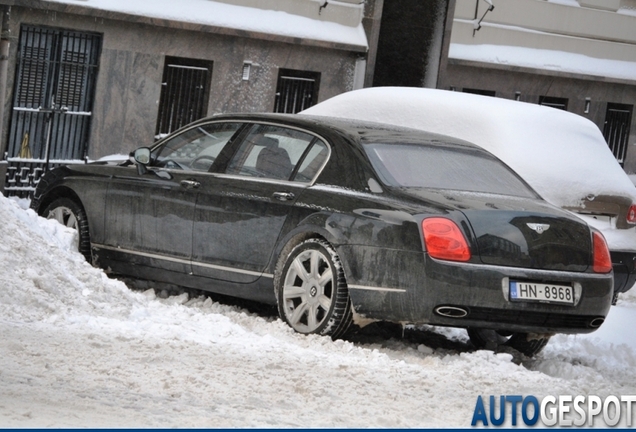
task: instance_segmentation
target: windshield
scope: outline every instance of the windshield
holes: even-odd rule
[[[416,144],[387,144],[376,143],[364,145],[365,150],[382,181],[389,186],[416,187],[490,193],[535,198],[535,194],[518,176],[499,160],[485,152],[475,149]]]

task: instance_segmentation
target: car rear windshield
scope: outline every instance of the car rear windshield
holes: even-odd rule
[[[418,187],[476,192],[491,193],[524,197],[536,197],[535,193],[512,171],[500,161],[489,154],[476,149],[417,144],[388,144],[374,143],[363,146],[382,181],[389,186],[410,187]]]

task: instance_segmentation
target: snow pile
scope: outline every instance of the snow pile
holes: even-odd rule
[[[301,114],[341,117],[388,123],[430,131],[459,138],[481,146],[500,158],[518,173],[548,201],[561,206],[578,205],[582,199],[591,194],[619,194],[629,196],[636,200],[636,189],[609,150],[600,131],[594,123],[578,115],[544,106],[486,96],[432,89],[397,87],[378,87],[352,91],[339,95],[305,110]]]
[[[108,313],[121,315],[129,312],[135,298],[123,283],[108,279],[103,272],[90,266],[79,253],[71,251],[77,234],[72,230],[61,225],[55,221],[40,218],[31,210],[25,211],[16,203],[3,197],[0,209],[0,236],[3,240],[0,249],[2,256],[2,290],[0,290],[0,314],[10,320],[39,321],[66,315],[70,311],[85,310],[93,312],[99,309],[109,309]],[[115,295],[121,298],[125,301],[112,304],[109,300]]]
[[[636,394],[636,342],[627,338],[636,314],[636,296],[624,295],[600,331],[588,336],[558,336],[536,360],[515,364],[511,355],[483,351],[459,353],[453,350],[393,340],[358,344],[296,334],[278,319],[258,317],[236,307],[218,304],[207,298],[188,298],[187,294],[160,299],[152,291],[132,292],[121,282],[106,277],[103,272],[88,265],[80,254],[71,250],[73,232],[24,210],[24,202],[17,203],[0,195],[2,289],[0,293],[0,386],[0,423],[5,427],[206,427],[366,427],[387,428],[469,426],[477,396],[516,394],[542,396],[548,394]],[[461,345],[460,329],[440,331]],[[603,331],[609,323],[616,326],[621,334],[612,339]],[[621,320],[612,324],[613,315]]]

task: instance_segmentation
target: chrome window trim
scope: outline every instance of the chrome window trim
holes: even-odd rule
[[[93,248],[109,250],[156,259],[173,262],[181,264],[196,265],[196,266],[210,268],[229,272],[255,276],[260,276],[273,279],[274,275],[263,272],[258,272],[211,264],[195,261],[179,258],[139,251],[98,244],[93,244]]]

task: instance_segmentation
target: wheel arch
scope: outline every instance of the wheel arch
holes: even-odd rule
[[[66,198],[70,199],[75,202],[85,211],[86,211],[82,202],[80,198],[71,188],[64,186],[59,186],[47,192],[46,195],[42,196],[38,202],[36,211],[40,216],[44,216],[42,213],[51,203],[60,198]]]
[[[327,241],[338,253],[340,261],[346,260],[339,251],[339,246],[345,242],[345,237],[342,232],[326,229],[329,214],[314,214],[305,219],[293,229],[286,233],[277,243],[272,254],[268,271],[272,274],[274,274],[278,262],[282,254],[287,254],[298,244],[310,238],[318,238]]]

